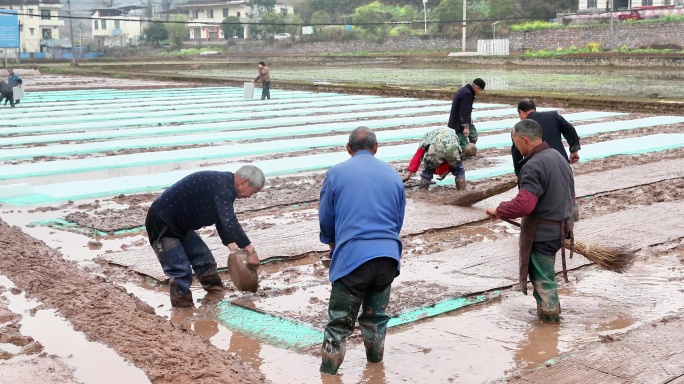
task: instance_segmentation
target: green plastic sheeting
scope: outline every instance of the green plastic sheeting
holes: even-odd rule
[[[323,106],[301,109],[299,104],[292,109],[280,110],[272,110],[266,106],[252,105],[241,109],[236,107],[213,108],[190,110],[163,110],[155,112],[140,113],[131,113],[124,110],[116,114],[116,119],[112,121],[112,116],[105,114],[96,114],[38,119],[19,119],[7,122],[7,126],[19,127],[70,124],[76,124],[90,122],[106,122],[105,127],[132,125],[138,126],[148,124],[177,124],[197,122],[207,122],[251,119],[255,117],[262,118],[278,116],[297,116],[321,113],[338,113],[379,109],[388,109],[408,107],[445,105],[445,102],[437,101],[400,98],[379,98],[368,100],[361,105],[349,105],[325,106],[326,103],[322,103]]]
[[[268,119],[256,119],[250,113],[232,114],[210,114],[194,116],[187,116],[182,119],[176,118],[163,118],[119,120],[114,117],[110,121],[88,122],[55,125],[10,127],[3,128],[0,135],[38,133],[49,133],[84,130],[94,130],[112,128],[124,129],[128,127],[160,126],[166,124],[174,124],[161,128],[166,135],[170,132],[181,133],[189,130],[200,131],[206,129],[222,130],[226,131],[230,130],[253,129],[304,124],[309,123],[323,123],[333,121],[354,120],[373,117],[400,116],[434,113],[442,113],[450,111],[450,106],[446,105],[411,108],[399,108],[395,103],[392,109],[363,112],[357,112],[288,117],[280,117]],[[510,110],[502,111],[489,112],[490,117],[512,114]],[[190,126],[181,123],[198,123]],[[156,127],[155,131],[161,129]]]
[[[112,140],[104,142],[88,142],[76,144],[62,144],[39,147],[25,147],[0,151],[0,160],[10,160],[46,156],[58,156],[93,153],[130,149],[164,147],[238,140],[234,137],[228,138],[223,132],[188,135],[176,135],[160,137],[153,140],[142,138],[123,140]],[[216,157],[227,158],[231,156],[237,156],[272,152],[276,153],[311,148],[320,148],[336,146],[344,146],[349,137],[345,135],[300,139],[276,140],[258,143],[236,144],[225,146],[216,146],[208,148],[181,150],[185,152],[195,152],[200,153],[207,158]],[[648,118],[623,122],[603,123],[575,127],[579,130],[580,136],[614,130],[638,128],[684,121],[684,118],[674,117],[664,117],[665,119]],[[376,134],[379,142],[386,142],[420,138],[425,133],[439,126],[422,127],[380,131]],[[477,148],[501,147],[510,144],[510,134],[481,136]],[[263,134],[258,138],[271,138],[271,130],[265,129],[252,134]],[[329,130],[342,131],[351,131],[355,126],[349,125]],[[296,126],[288,132],[292,136],[296,136]],[[29,140],[37,136],[25,136]],[[0,145],[4,142],[0,138]],[[210,155],[215,152],[215,156]]]
[[[94,235],[103,237],[108,235],[108,233],[98,230],[81,226],[77,223],[68,221],[64,219],[48,219],[46,220],[41,220],[33,222],[30,224],[41,226],[57,229],[80,233],[88,235]]]
[[[331,118],[327,122],[316,124],[309,124],[314,117],[301,119],[296,123],[301,125],[288,125],[283,123],[282,119],[269,119],[254,121],[235,121],[228,123],[212,123],[186,124],[173,127],[171,131],[168,126],[159,126],[140,128],[129,128],[102,130],[89,130],[82,132],[54,133],[24,136],[2,137],[3,133],[19,133],[9,129],[0,132],[0,146],[35,143],[110,139],[132,137],[168,136],[170,132],[178,137],[195,132],[202,132],[201,136],[218,141],[234,141],[250,139],[305,135],[338,131],[348,132],[354,129],[360,124],[356,121],[350,122],[337,122],[336,115],[327,115]],[[372,129],[395,127],[410,125],[423,125],[439,123],[441,127],[448,119],[448,115],[439,114],[435,115],[412,116],[364,120],[362,124]],[[582,120],[588,120],[614,116],[621,114],[602,112],[584,112],[566,115],[567,121]],[[516,122],[510,123],[507,119],[482,123],[483,127],[478,129],[483,132],[511,127]],[[488,111],[490,115],[494,112],[504,116],[516,114],[514,109]],[[384,114],[401,115],[417,110],[411,109],[407,111],[391,111]],[[367,118],[371,116],[366,113],[361,113],[357,118]],[[341,120],[349,119],[350,114],[345,114]],[[157,137],[152,140],[148,140],[153,147]],[[473,116],[480,117],[480,112],[476,111]],[[481,106],[475,103],[475,108]],[[20,127],[15,131],[22,131]],[[372,116],[381,116],[377,114]]]
[[[261,313],[231,304],[227,300],[217,305],[217,320],[232,331],[238,331],[258,340],[274,345],[293,349],[302,348],[322,343],[323,339],[323,332],[308,325],[265,313]],[[410,323],[423,319],[446,313],[499,296],[499,291],[492,292],[474,297],[458,297],[438,303],[433,306],[427,306],[411,310],[389,320],[388,327],[393,327]]]
[[[167,187],[183,177],[201,169],[187,169],[183,170],[145,175],[115,177],[102,179],[56,183],[34,186],[27,183],[0,186],[0,202],[15,205],[26,205],[109,196],[159,190]],[[635,154],[665,150],[684,146],[684,134],[657,134],[648,136],[614,140],[582,146],[581,162],[620,154]],[[285,175],[299,172],[325,169],[348,159],[349,155],[345,151],[288,158],[288,162],[281,159],[263,160],[250,163],[261,168],[267,176]],[[502,156],[491,159],[500,165],[466,172],[468,179],[491,177],[512,172],[511,156]],[[380,147],[376,156],[383,161],[409,160],[417,148],[415,144],[404,144],[406,145]],[[234,171],[246,163],[237,162],[218,165],[209,169],[220,171]]]
[[[198,107],[195,98],[185,99],[164,100],[151,104],[135,100],[128,103],[115,103],[111,102],[106,104],[67,106],[45,108],[21,109],[21,113],[13,113],[5,118],[9,126],[13,120],[26,119],[31,119],[36,121],[40,118],[47,118],[77,116],[87,114],[96,114],[103,115],[120,113],[124,109],[128,112],[158,112],[166,110],[180,111],[184,110],[197,111]],[[214,108],[233,108],[245,110],[255,107],[271,110],[297,108],[297,104],[301,108],[307,105],[316,106],[315,102],[321,105],[344,105],[360,103],[380,97],[374,96],[335,96],[305,97],[293,99],[274,100],[265,105],[262,100],[245,100],[232,98],[228,99],[219,94],[217,97],[209,99],[202,103],[201,111],[210,110]]]
[[[323,338],[323,333],[309,326],[271,315],[259,313],[248,309],[233,305],[226,301],[224,301],[217,306],[217,320],[230,329],[234,331],[238,331],[258,340],[283,347],[292,348],[300,348],[322,342]]]
[[[24,103],[22,100],[22,108],[13,113],[13,115],[29,115],[33,112],[58,112],[91,107],[93,111],[116,106],[121,108],[141,106],[171,106],[184,103],[191,104],[197,107],[198,94],[186,94],[188,95],[159,96],[140,98],[135,97],[107,100],[108,99],[99,100],[83,99],[79,101],[64,101],[60,100],[52,101],[46,101],[36,104]],[[206,97],[206,101],[210,102],[214,100],[227,102],[256,103],[264,104],[263,101],[256,99],[244,99],[242,95],[218,92],[220,93],[214,93],[202,94],[201,97]],[[311,98],[314,94],[306,94],[291,92],[275,92],[276,98],[271,100],[267,103],[276,104],[288,103],[293,99]],[[321,94],[321,98],[336,97],[343,97],[343,94]],[[372,98],[380,96],[368,96]]]

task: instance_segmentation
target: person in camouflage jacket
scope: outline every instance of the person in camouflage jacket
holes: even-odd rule
[[[458,136],[454,130],[447,127],[432,130],[426,133],[421,139],[419,146],[402,178],[403,181],[407,181],[419,168],[421,161],[425,163],[424,169],[420,175],[421,179],[419,189],[427,190],[435,172],[441,181],[450,171],[456,178],[457,190],[465,189],[465,171],[463,165],[463,155]]]

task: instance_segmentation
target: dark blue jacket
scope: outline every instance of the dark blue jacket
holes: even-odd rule
[[[206,226],[214,225],[224,245],[234,242],[241,248],[249,245],[250,241],[244,232],[235,215],[233,205],[237,195],[234,185],[234,174],[230,172],[208,171],[199,171],[185,177],[168,188],[152,203],[152,207],[159,217],[163,221],[176,232],[183,234],[191,230],[197,230]]]
[[[564,147],[561,136],[568,142],[570,153],[581,150],[578,135],[573,125],[571,124],[555,111],[539,112],[534,111],[529,114],[527,118],[536,121],[542,127],[542,140],[547,143],[549,147],[554,149],[560,153],[568,161],[568,155]],[[513,159],[514,169],[516,176],[520,175],[521,164],[520,163],[523,157],[514,144],[511,150]]]
[[[8,76],[8,81],[7,79],[8,84],[12,87],[16,87],[18,85],[22,84],[22,80],[20,76],[18,74],[14,73],[13,73],[9,75]]]
[[[471,117],[475,95],[475,91],[471,85],[467,84],[459,89],[454,96],[447,126],[453,129],[458,133],[463,133],[463,124],[472,124],[472,119]]]

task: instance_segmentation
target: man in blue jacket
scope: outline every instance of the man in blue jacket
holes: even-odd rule
[[[472,123],[472,112],[474,100],[476,95],[484,91],[486,84],[484,80],[480,78],[475,78],[473,82],[462,87],[456,92],[454,96],[447,126],[455,130],[459,139],[459,143],[463,151],[468,143],[476,144],[478,137],[477,131],[475,127]],[[456,183],[458,190],[462,190],[466,189],[465,174],[465,170],[462,163],[457,169]]]
[[[193,271],[204,289],[209,292],[223,290],[222,280],[217,272],[217,264],[210,249],[195,231],[206,226],[214,225],[221,240],[231,251],[241,247],[248,254],[248,266],[256,270],[260,263],[256,251],[238,221],[234,211],[233,204],[236,198],[247,198],[264,188],[265,178],[263,173],[257,166],[245,165],[235,172],[201,171],[190,174],[166,189],[152,204],[148,212],[145,224],[150,244],[153,248],[166,275],[170,277],[169,288],[172,307],[189,307],[194,305],[190,289]]]
[[[332,284],[328,310],[329,321],[325,327],[320,372],[335,375],[345,356],[346,340],[352,333],[358,316],[359,323],[365,344],[367,361],[377,364],[383,360],[385,335],[389,317],[385,312],[389,300],[391,283],[399,273],[402,244],[399,236],[403,223],[406,202],[403,183],[399,175],[392,167],[374,157],[378,147],[375,134],[367,127],[358,127],[350,134],[347,149],[352,158],[329,169],[324,180],[320,196],[319,218],[321,242],[329,245],[332,256],[329,272],[329,277]]]

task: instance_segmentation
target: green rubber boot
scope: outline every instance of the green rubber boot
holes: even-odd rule
[[[532,252],[531,256],[529,274],[534,290],[533,295],[537,302],[537,312],[540,322],[556,324],[560,322],[560,315],[561,311],[555,278],[555,255],[550,256],[539,253]]]
[[[386,289],[380,292],[367,292],[363,302],[361,315],[359,317],[359,324],[363,336],[366,353],[367,361],[373,363],[378,363],[382,362],[384,353],[384,344],[387,328],[387,324],[390,318],[385,312],[385,310],[389,302],[390,294],[390,288],[389,284]]]
[[[324,340],[321,348],[322,360],[319,372],[335,375],[343,361],[346,351],[346,339],[352,334],[361,304],[362,299],[353,295],[344,285],[338,282],[333,284],[328,310],[329,321],[324,330]]]

